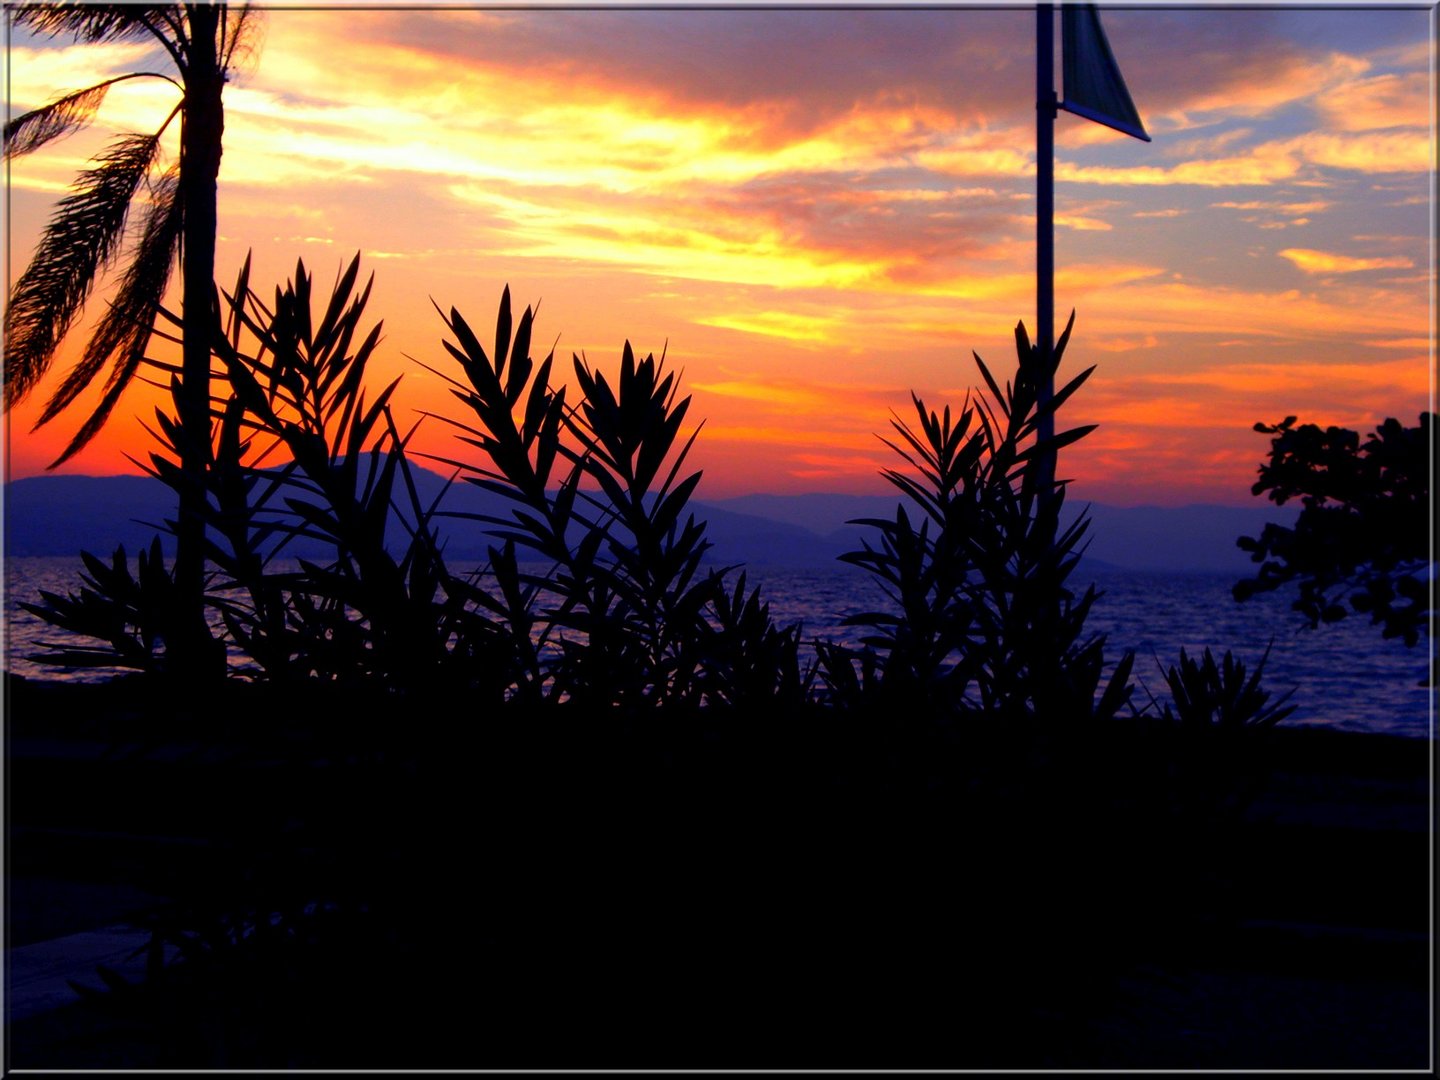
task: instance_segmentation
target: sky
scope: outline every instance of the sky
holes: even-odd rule
[[[883,492],[890,417],[912,417],[911,391],[932,407],[960,406],[978,379],[972,351],[998,372],[1013,372],[1017,320],[1033,329],[1035,302],[1034,12],[1030,9],[730,10],[343,10],[266,9],[253,47],[227,89],[216,278],[228,285],[250,251],[253,282],[269,293],[303,259],[324,290],[356,251],[375,282],[368,313],[386,335],[372,369],[376,389],[400,374],[399,416],[463,415],[426,364],[451,373],[438,306],[489,328],[507,283],[518,309],[537,304],[536,347],[613,370],[628,339],[641,354],[665,351],[704,426],[690,460],[706,472],[698,498],[765,492]],[[1412,425],[1433,400],[1434,8],[1183,8],[1105,9],[1107,37],[1153,142],[1146,144],[1062,111],[1056,123],[1056,324],[1077,313],[1061,376],[1097,366],[1059,421],[1100,426],[1060,458],[1073,498],[1122,505],[1244,504],[1269,441],[1251,426],[1284,418],[1365,429],[1392,415]],[[56,199],[116,131],[154,131],[174,103],[174,89],[155,79],[118,85],[90,129],[11,162],[7,182],[9,280],[22,272]],[[123,70],[165,66],[145,45],[72,45],[13,34],[5,57],[10,117]],[[49,379],[8,416],[5,469],[10,480],[42,473],[83,421],[85,401],[34,433],[33,421],[84,339],[84,323],[72,333]],[[59,471],[97,475],[138,471],[126,457],[146,455],[156,393],[135,385],[95,441]],[[446,424],[424,421],[412,446],[445,457],[461,451]],[[103,309],[103,291],[87,305],[87,323]]]

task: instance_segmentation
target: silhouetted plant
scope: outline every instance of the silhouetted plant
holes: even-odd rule
[[[208,437],[209,322],[216,234],[216,191],[224,126],[223,90],[236,60],[246,50],[255,13],[245,4],[153,4],[29,3],[14,8],[14,24],[51,37],[64,35],[85,43],[146,42],[161,45],[173,62],[178,79],[153,70],[129,73],[65,95],[5,124],[5,158],[32,151],[85,125],[96,113],[112,85],[133,78],[163,78],[181,94],[154,134],[122,133],[60,202],[29,266],[16,283],[5,314],[6,351],[4,409],[23,399],[52,363],[60,343],[101,274],[120,252],[129,210],[144,184],[151,203],[117,291],[80,357],[45,408],[38,423],[42,425],[70,406],[108,363],[111,370],[98,405],[55,464],[74,454],[96,434],[141,366],[174,263],[181,262],[183,298],[183,388],[177,387],[176,402],[185,440],[178,443],[188,484],[180,488],[175,579],[185,625],[169,638],[191,674],[212,678],[223,674],[224,651],[211,643],[204,617],[202,487]],[[177,117],[181,118],[178,162],[157,177],[163,135]]]
[[[534,316],[530,308],[513,324],[508,287],[499,305],[493,361],[457,309],[442,317],[457,341],[443,344],[465,373],[466,384],[450,378],[453,393],[473,412],[479,427],[448,421],[462,430],[461,440],[484,454],[482,463],[445,459],[470,481],[515,503],[510,516],[480,515],[504,547],[489,549],[500,597],[475,600],[500,618],[516,654],[517,694],[533,701],[570,701],[578,705],[633,708],[697,706],[710,697],[717,702],[766,681],[779,693],[797,693],[798,663],[788,660],[784,633],[776,632],[760,609],[726,596],[723,574],[701,571],[710,544],[687,504],[702,474],[680,475],[697,433],[679,442],[690,399],[677,399],[677,380],[653,354],[638,361],[627,341],[615,385],[580,357],[572,357],[579,402],[568,404],[565,388],[550,389],[553,351],[537,366],[528,354]],[[524,571],[519,564],[521,550],[550,564],[543,575]],[[761,678],[753,666],[763,654],[781,666]]]
[[[1284,705],[1294,691],[1288,691],[1273,703],[1269,703],[1273,694],[1260,688],[1260,680],[1271,650],[1268,646],[1247,681],[1245,665],[1227,650],[1218,665],[1208,646],[1198,661],[1188,656],[1182,647],[1178,666],[1161,667],[1174,704],[1163,705],[1163,716],[1188,727],[1217,727],[1230,729],[1272,727],[1295,711],[1296,705]]]
[[[138,552],[134,576],[123,545],[117,548],[109,565],[86,551],[80,555],[87,572],[80,575],[81,587],[63,596],[46,590],[40,590],[41,603],[20,602],[18,606],[62,630],[97,644],[43,643],[49,652],[29,656],[38,663],[83,668],[95,667],[132,669],[153,674],[164,669],[166,636],[174,631],[177,615],[174,580],[156,536],[148,552]]]
[[[218,366],[211,383],[228,391],[212,403],[212,431],[205,471],[206,554],[211,565],[206,597],[235,647],[269,679],[375,680],[390,686],[439,688],[437,678],[468,680],[470,672],[453,663],[448,644],[462,614],[461,601],[443,591],[450,584],[430,522],[434,508],[422,506],[389,405],[398,379],[367,401],[363,374],[381,336],[379,323],[361,337],[360,325],[370,288],[352,296],[359,268],[358,255],[338,278],[321,315],[312,314],[312,283],[303,263],[268,307],[249,286],[249,261],[242,267],[211,346]],[[109,592],[90,592],[68,603],[49,597],[31,609],[42,618],[103,631],[133,621],[140,601],[129,594],[119,563],[105,578]],[[158,408],[152,433],[159,447],[140,468],[178,491],[187,483],[179,450],[182,433],[176,414]],[[276,571],[274,564],[297,539],[323,542],[334,554],[329,561],[301,558],[299,571]],[[155,622],[161,611],[158,599],[148,605],[143,649],[158,653],[170,635]],[[92,662],[138,663],[137,645],[122,643],[83,654]],[[150,597],[160,597],[158,545],[141,573]],[[386,528],[397,521],[408,535],[398,558],[387,547]],[[148,361],[169,376],[177,406],[181,383],[174,365]],[[178,326],[180,319],[162,309],[160,314]]]
[[[271,909],[240,906],[207,911],[161,912],[151,916],[152,938],[131,956],[147,955],[145,974],[134,981],[103,965],[94,969],[98,987],[88,980],[66,980],[89,1007],[148,1036],[147,1049],[154,1059],[130,1064],[186,1068],[333,1066],[333,1057],[354,1035],[353,1020],[388,974],[384,965],[395,962],[375,920],[355,905],[309,902]]]
[[[1306,616],[1312,627],[1346,618],[1345,598],[1353,609],[1383,628],[1385,638],[1401,637],[1412,647],[1429,628],[1431,615],[1427,568],[1431,559],[1429,486],[1434,413],[1422,413],[1417,427],[1407,428],[1391,417],[1361,443],[1359,434],[1349,429],[1304,424],[1296,427],[1293,415],[1274,425],[1255,424],[1256,432],[1272,435],[1269,461],[1262,463],[1252,494],[1265,494],[1279,506],[1296,497],[1304,506],[1293,528],[1268,523],[1258,538],[1241,537],[1236,543],[1261,565],[1257,576],[1234,585],[1237,601],[1296,582],[1300,592],[1292,607]]]
[[[1092,586],[1078,599],[1065,585],[1079,558],[1088,521],[1083,514],[1065,530],[1058,527],[1065,494],[1064,481],[1041,490],[1041,458],[1085,436],[1093,427],[1069,429],[1042,441],[1037,435],[1042,417],[1054,414],[1087,379],[1093,367],[1076,376],[1042,406],[1037,397],[1042,377],[1053,378],[1073,326],[1073,316],[1053,351],[1048,373],[1021,324],[1015,329],[1019,363],[1014,380],[1002,389],[978,355],[974,358],[991,396],[968,396],[958,415],[928,411],[920,398],[913,397],[920,430],[897,418],[891,422],[901,441],[884,440],[914,471],[888,469],[881,472],[922,516],[917,529],[904,502],[893,520],[863,519],[856,522],[879,530],[881,543],[841,557],[875,574],[897,609],[856,614],[847,621],[877,630],[862,641],[875,652],[873,674],[858,679],[849,664],[860,660],[832,647],[820,653],[826,681],[837,702],[880,693],[905,703],[948,710],[963,708],[1010,716],[1113,716],[1129,702],[1132,655],[1127,653],[1102,691],[1103,636],[1084,637],[1084,621],[1097,595]]]
[[[706,703],[726,706],[799,707],[809,700],[814,672],[802,666],[799,653],[801,626],[776,627],[767,602],[761,598],[759,587],[746,591],[746,574],[741,572],[732,592],[719,587],[709,609],[711,619],[701,622],[699,648],[701,659],[700,684]]]
[[[302,262],[268,307],[250,287],[248,259],[226,301],[227,323],[213,345],[233,397],[225,404],[211,486],[217,497],[217,530],[231,542],[229,552],[214,544],[210,555],[251,598],[248,606],[227,602],[222,608],[233,635],[251,655],[277,669],[345,679],[376,679],[400,688],[428,685],[444,667],[449,629],[438,595],[446,575],[429,520],[433,509],[422,506],[404,454],[408,437],[397,429],[389,406],[398,378],[367,401],[363,375],[381,337],[379,322],[360,338],[360,324],[371,286],[352,296],[360,265],[357,255],[337,281],[318,321],[312,311],[312,282]],[[270,581],[264,567],[291,539],[301,537],[331,545],[335,556],[328,564],[302,559],[300,573]],[[397,520],[409,535],[398,558],[387,547],[387,526]],[[263,469],[263,461],[282,447],[291,460],[277,470]],[[281,541],[263,555],[257,544],[273,536]],[[253,338],[253,347],[241,348],[242,328]],[[152,455],[161,478],[171,470]],[[269,443],[252,452],[257,436]],[[263,483],[259,500],[248,496]]]

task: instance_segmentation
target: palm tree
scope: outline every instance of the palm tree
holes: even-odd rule
[[[103,398],[51,468],[71,457],[98,432],[142,363],[159,306],[178,257],[182,274],[182,357],[178,398],[183,482],[176,530],[176,582],[183,611],[176,613],[185,632],[173,644],[194,658],[209,639],[203,617],[204,481],[210,442],[210,356],[218,179],[224,123],[222,92],[231,65],[245,40],[252,12],[222,3],[100,4],[66,2],[29,4],[9,9],[16,26],[53,37],[65,35],[85,44],[154,40],[168,55],[175,73],[138,70],[63,96],[6,124],[4,131],[5,158],[26,154],[85,125],[97,112],[109,88],[127,79],[160,78],[177,86],[178,101],[153,134],[120,133],[80,176],[58,205],[27,268],[13,287],[5,315],[4,409],[22,401],[50,367],[58,347],[102,274],[117,260],[124,245],[130,209],[144,189],[149,198],[114,297],[82,353],[43,410],[36,428],[56,417],[110,365]],[[162,171],[161,138],[178,116],[181,124],[179,161]]]

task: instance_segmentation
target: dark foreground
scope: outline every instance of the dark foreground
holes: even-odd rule
[[[701,714],[647,719],[491,712],[479,704],[269,691],[237,684],[201,707],[157,698],[137,685],[69,686],[12,681],[7,709],[7,1067],[900,1068],[1430,1068],[1431,743],[1318,730],[1180,732],[1144,722],[1052,730],[951,730],[894,716]],[[87,931],[126,925],[154,929],[156,946],[122,973],[81,968],[78,991],[45,1008],[16,977],[17,957],[62,960]]]

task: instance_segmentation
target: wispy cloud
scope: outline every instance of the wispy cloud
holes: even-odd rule
[[[1367,258],[1314,250],[1293,248],[1279,251],[1277,255],[1290,261],[1302,271],[1309,274],[1350,273],[1369,270],[1398,268],[1403,269],[1413,267],[1411,259],[1399,256],[1373,257]]]
[[[628,335],[670,341],[705,417],[706,482],[744,489],[747,476],[859,486],[887,456],[873,436],[913,386],[935,400],[964,396],[971,349],[1004,366],[1017,319],[1034,324],[1033,16],[1019,10],[311,10],[271,8],[258,65],[228,85],[226,143],[221,176],[221,262],[231,268],[253,248],[258,273],[277,274],[357,248],[379,263],[376,300],[396,350],[376,362],[397,375],[439,337],[428,298],[492,308],[501,286],[536,300],[571,347],[610,357]],[[1252,420],[1300,411],[1342,417],[1348,393],[1355,415],[1423,399],[1428,379],[1429,30],[1425,10],[1107,9],[1106,30],[1155,142],[1146,146],[1069,115],[1057,135],[1057,307],[1080,312],[1071,359],[1101,366],[1073,407],[1106,425],[1068,459],[1090,484],[1139,490],[1145,469],[1166,469],[1166,491],[1244,491],[1260,449],[1247,428]],[[13,163],[11,256],[21,265],[51,203],[111,132],[152,127],[174,90],[159,82],[118,87],[92,131]],[[150,60],[135,46],[62,48],[19,38],[8,56],[15,109]],[[119,417],[74,467],[111,472],[141,437]],[[34,471],[64,424],[12,445],[12,466]],[[443,412],[436,390],[408,377],[396,402]],[[144,415],[152,402],[139,387],[124,408]]]
[[[1365,132],[1400,127],[1428,129],[1434,105],[1434,90],[1427,72],[1411,72],[1406,74],[1387,73],[1343,84],[1329,89],[1318,98],[1317,105],[1331,130],[1347,132]]]

